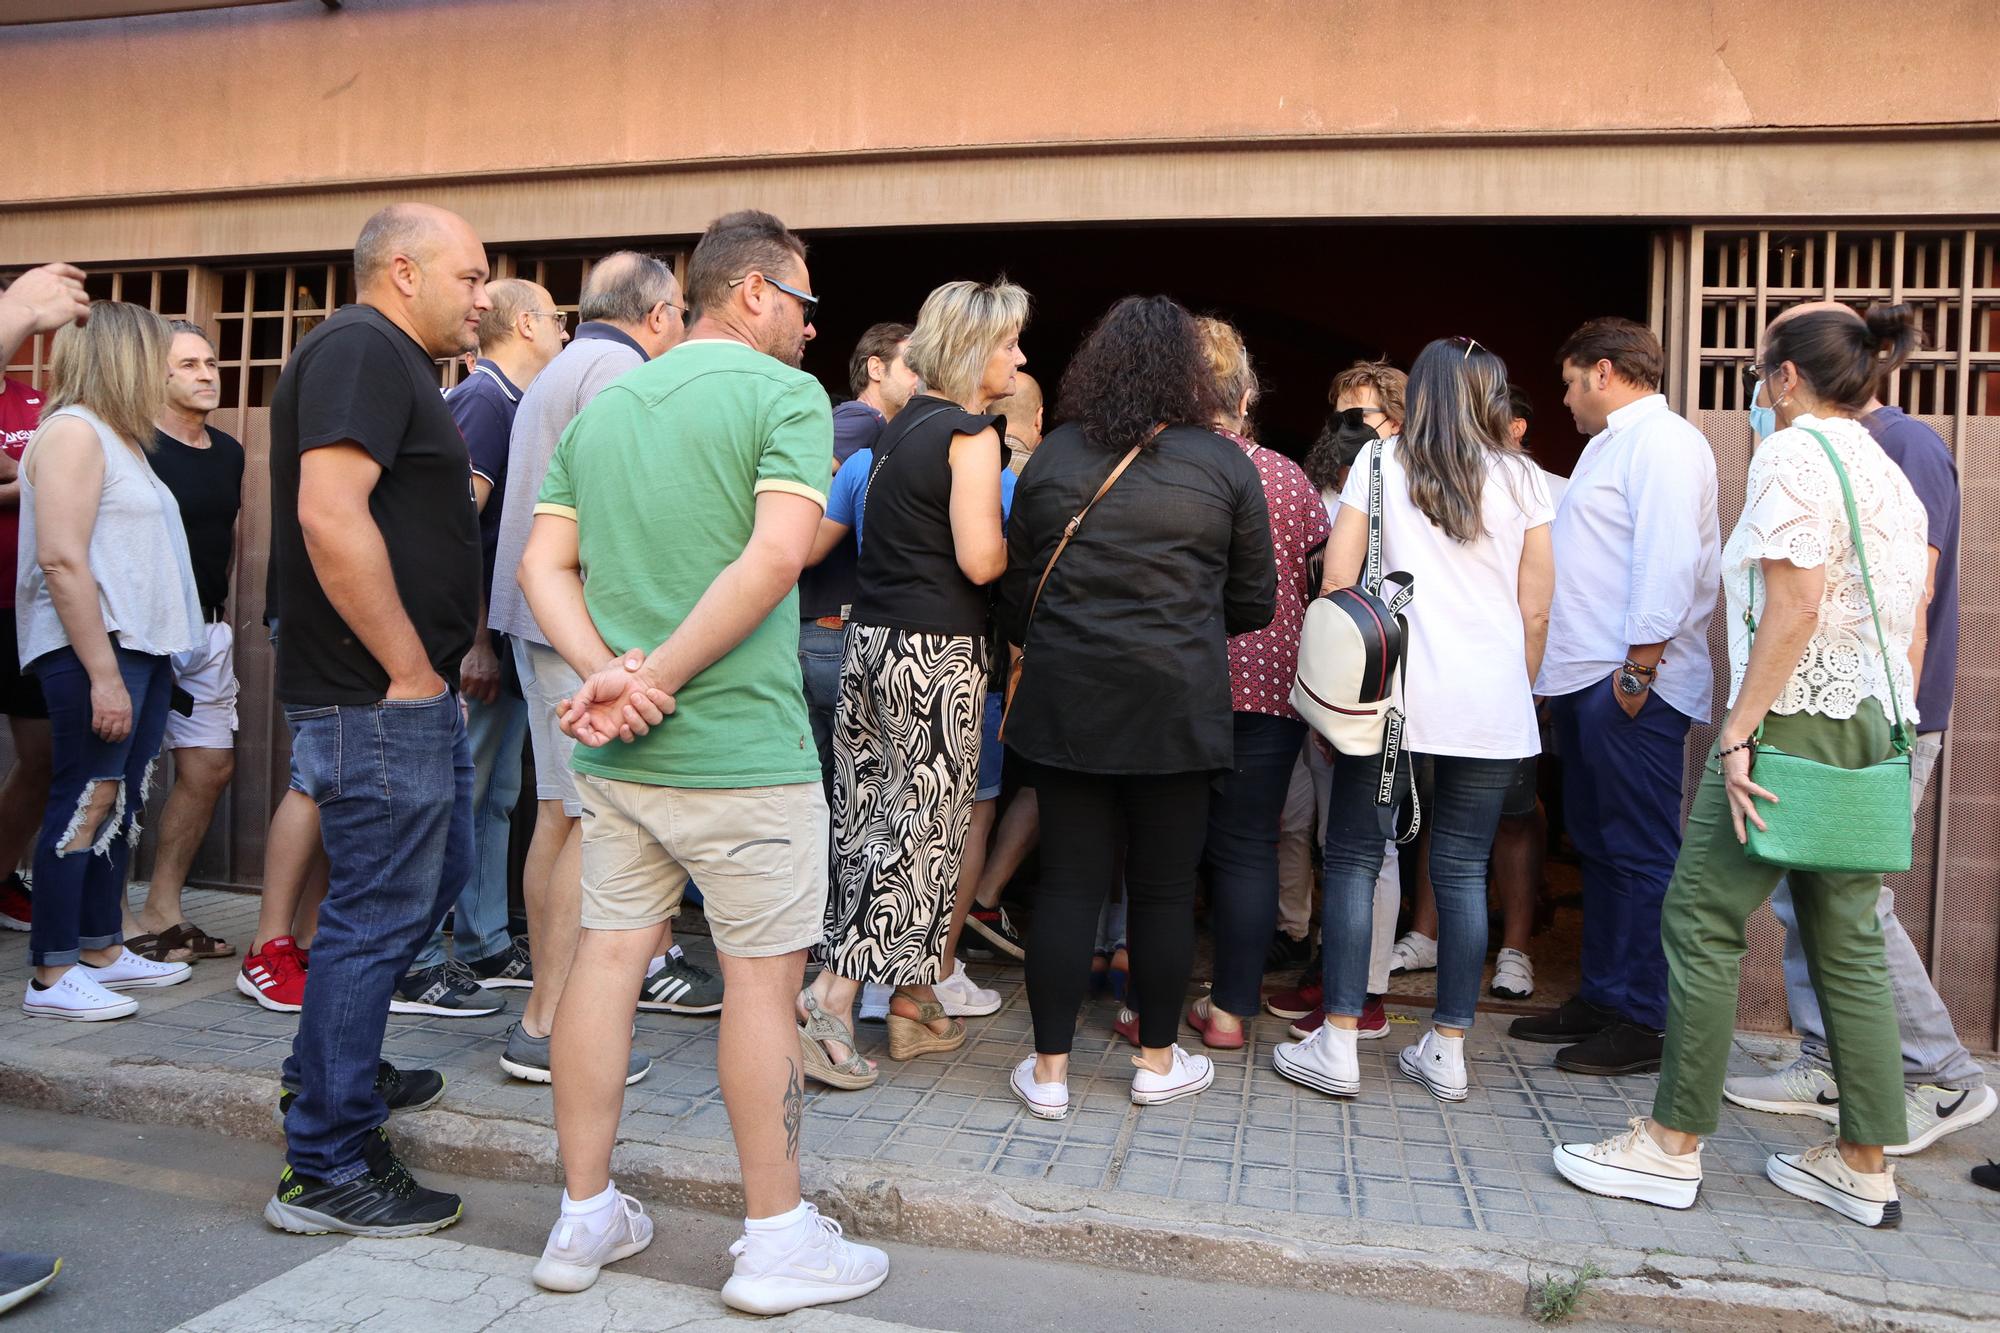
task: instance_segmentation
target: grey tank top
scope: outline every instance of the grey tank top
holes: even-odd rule
[[[98,438],[105,464],[102,494],[88,550],[90,568],[99,590],[100,611],[106,630],[122,648],[157,656],[188,652],[204,632],[181,514],[174,496],[146,462],[104,422],[86,408],[71,405],[43,419],[43,427],[66,415],[90,424]],[[15,614],[21,666],[71,643],[57,612],[37,556],[35,490],[24,469],[21,475],[19,553]]]

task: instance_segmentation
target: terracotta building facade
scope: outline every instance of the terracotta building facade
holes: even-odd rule
[[[1019,0],[1003,8],[944,0],[910,11],[844,0],[301,0],[0,0],[0,61],[10,85],[0,120],[0,273],[58,257],[86,266],[95,291],[203,322],[218,338],[226,368],[222,425],[252,454],[233,607],[245,688],[238,777],[197,870],[208,882],[254,884],[286,758],[260,622],[269,517],[261,461],[270,391],[292,345],[352,291],[345,251],[374,208],[410,197],[459,210],[487,241],[495,272],[536,277],[572,310],[592,256],[629,244],[680,257],[710,219],[737,206],[765,207],[807,235],[824,314],[807,365],[838,389],[852,338],[876,319],[907,319],[935,282],[1007,272],[1037,299],[1023,347],[1046,385],[1095,315],[1129,291],[1164,291],[1238,322],[1265,372],[1268,442],[1296,453],[1317,428],[1330,375],[1359,355],[1407,360],[1431,337],[1470,332],[1502,353],[1538,408],[1530,444],[1560,472],[1583,446],[1562,408],[1552,351],[1581,318],[1614,312],[1651,322],[1669,351],[1669,398],[1708,435],[1721,466],[1725,531],[1741,503],[1749,437],[1737,372],[1771,314],[1803,299],[1909,300],[1923,312],[1929,343],[1887,396],[1932,424],[1955,450],[1964,490],[1961,666],[1946,761],[1920,816],[1916,869],[1897,880],[1901,914],[1972,1047],[2000,1047],[2000,361],[2000,102],[1991,73],[2000,9],[1984,0],[1936,0],[1915,9],[1849,0],[1670,0],[1598,11],[1515,1]],[[1775,923],[1754,922],[1742,1001],[1746,1026],[1784,1027]],[[38,377],[48,349],[38,340],[12,354],[9,375]],[[1696,729],[1688,772],[1713,733]]]

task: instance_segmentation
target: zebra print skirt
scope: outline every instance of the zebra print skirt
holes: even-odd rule
[[[981,637],[910,632],[875,626],[849,626],[834,725],[833,863],[822,964],[849,980],[895,985],[926,985],[940,980],[940,951],[948,928],[978,779],[988,646]]]

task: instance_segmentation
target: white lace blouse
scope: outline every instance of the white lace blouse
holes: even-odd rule
[[[1838,477],[1817,440],[1800,427],[1811,426],[1827,439],[1845,467],[1854,496],[1895,687],[1905,720],[1917,720],[1909,652],[1927,573],[1927,514],[1902,472],[1859,422],[1844,418],[1820,419],[1806,414],[1756,447],[1749,466],[1744,510],[1722,553],[1729,638],[1732,707],[1742,684],[1751,643],[1744,612],[1754,570],[1762,559],[1785,559],[1802,568],[1825,565],[1827,574],[1817,627],[1795,671],[1770,711],[1780,714],[1813,713],[1840,720],[1854,716],[1861,699],[1876,698],[1887,717],[1894,717],[1888,683]],[[1758,570],[1754,611],[1761,622],[1768,590]]]

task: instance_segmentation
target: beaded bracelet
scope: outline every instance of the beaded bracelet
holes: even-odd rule
[[[1753,749],[1756,743],[1753,737],[1723,748],[1718,751],[1718,760],[1735,752]]]

